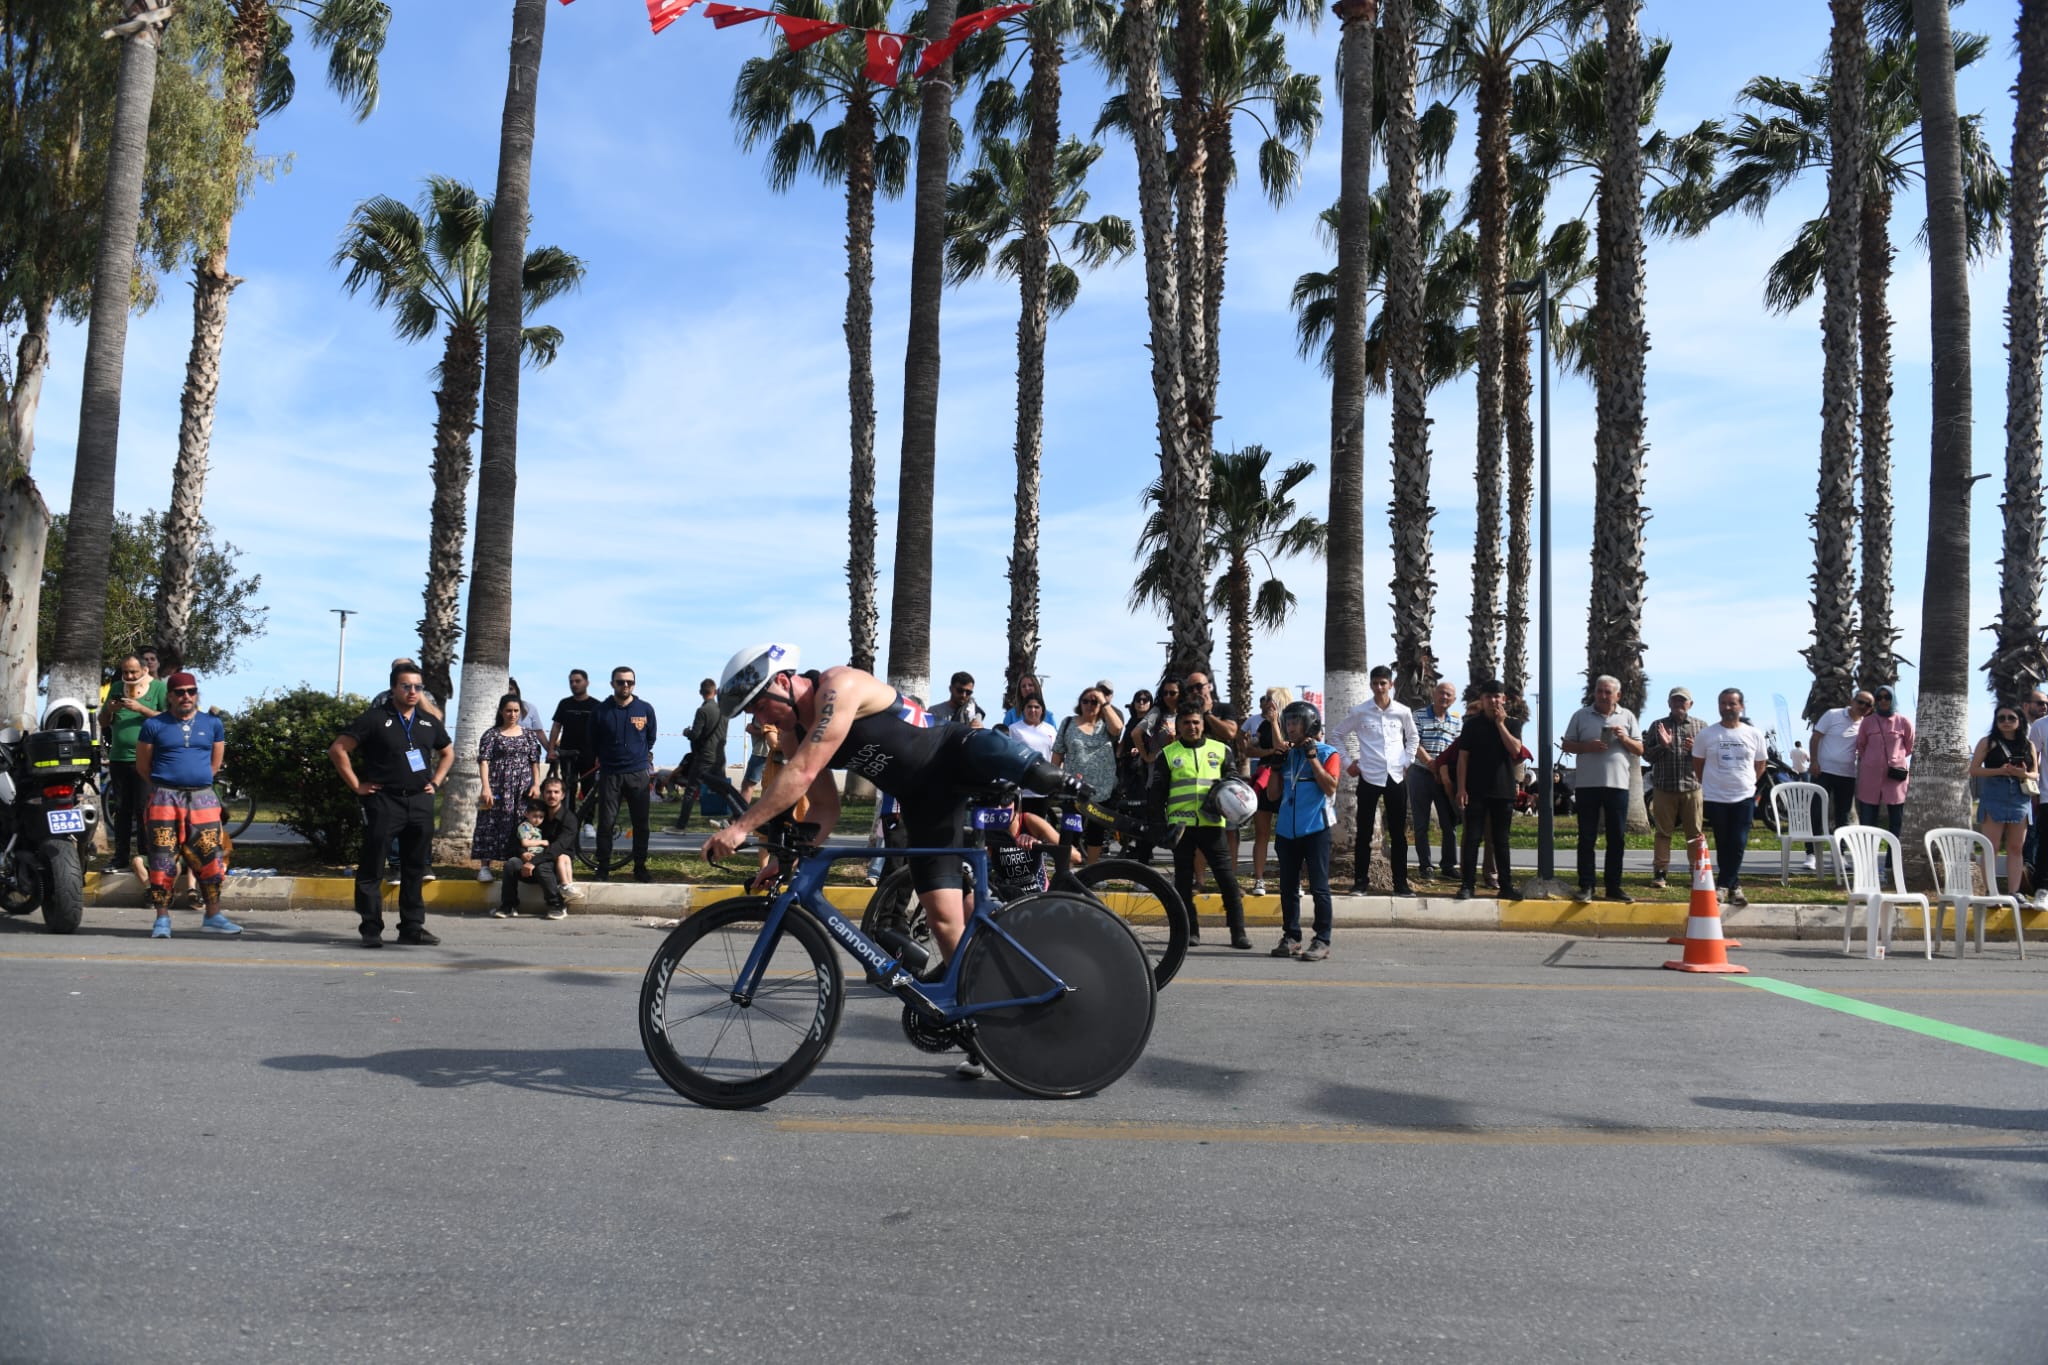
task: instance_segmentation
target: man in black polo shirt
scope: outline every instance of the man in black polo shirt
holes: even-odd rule
[[[382,947],[382,890],[378,874],[382,852],[396,835],[400,855],[399,943],[433,945],[441,940],[426,929],[422,884],[430,859],[434,794],[452,764],[453,748],[445,726],[420,703],[424,689],[418,667],[402,662],[392,668],[388,698],[359,717],[330,744],[329,757],[345,784],[361,799],[365,825],[365,851],[357,870],[354,899],[363,947]],[[359,754],[364,772],[359,777],[354,762]]]
[[[650,791],[653,775],[652,751],[656,741],[656,716],[652,705],[634,696],[635,670],[621,665],[611,673],[612,696],[600,703],[591,715],[591,743],[599,763],[595,880],[608,880],[615,825],[621,798],[631,813],[634,880],[641,882],[652,881],[647,865],[649,837]]]

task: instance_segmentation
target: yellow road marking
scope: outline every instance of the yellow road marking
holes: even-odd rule
[[[1214,1144],[1551,1147],[1682,1146],[1746,1147],[1757,1146],[2012,1147],[2039,1143],[2039,1135],[1942,1132],[1924,1127],[1847,1130],[1609,1129],[1592,1128],[1458,1129],[1393,1129],[1354,1125],[1215,1125],[1126,1122],[965,1123],[874,1118],[783,1118],[773,1124],[783,1132],[1066,1141],[1187,1142]]]

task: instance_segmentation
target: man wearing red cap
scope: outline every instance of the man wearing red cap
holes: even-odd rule
[[[225,732],[220,719],[199,710],[197,677],[188,672],[176,672],[166,680],[168,708],[145,721],[136,744],[135,766],[149,793],[145,825],[149,894],[155,917],[151,938],[170,938],[169,902],[181,855],[191,862],[203,905],[202,932],[238,936],[243,930],[220,912],[219,899],[225,871],[220,802],[212,784],[224,758]]]

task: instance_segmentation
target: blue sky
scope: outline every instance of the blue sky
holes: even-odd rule
[[[567,334],[560,362],[523,382],[512,670],[533,697],[553,699],[568,668],[634,665],[668,732],[685,725],[696,682],[745,642],[784,637],[821,665],[845,658],[844,197],[814,182],[777,195],[734,141],[726,109],[739,64],[767,47],[762,25],[716,31],[695,15],[654,37],[641,0],[581,0],[548,10],[530,239],[575,251],[590,267],[586,287],[543,315]],[[258,135],[289,169],[257,190],[234,227],[232,305],[206,515],[263,578],[271,628],[207,694],[217,703],[335,674],[336,607],[351,608],[347,686],[372,692],[390,656],[415,652],[426,556],[436,344],[402,345],[366,300],[346,297],[328,261],[354,203],[376,193],[412,199],[430,172],[493,185],[510,6],[465,0],[396,0],[378,111],[354,124],[301,43],[298,100]],[[1774,693],[1803,702],[1820,370],[1817,308],[1777,318],[1760,305],[1763,272],[1825,196],[1819,181],[1787,193],[1765,222],[1727,221],[1701,239],[1649,247],[1648,666],[1654,688],[1744,686],[1761,720]],[[1048,358],[1042,666],[1057,704],[1105,675],[1125,697],[1157,666],[1164,623],[1124,609],[1143,486],[1157,474],[1140,263],[1088,277],[1076,308],[1053,324]],[[946,293],[937,481],[933,673],[965,667],[998,692],[1003,661],[1013,470],[1015,288],[993,277]],[[1329,262],[1312,220],[1336,195],[1335,25],[1289,38],[1294,66],[1323,76],[1330,116],[1291,202],[1276,211],[1252,183],[1232,194],[1218,440],[1327,466],[1329,382],[1295,354],[1288,290],[1297,274]],[[1826,49],[1826,6],[1649,0],[1643,28],[1675,43],[1659,122],[1672,129],[1728,114],[1747,77],[1812,74]],[[1895,355],[1896,614],[1907,659],[1918,654],[1927,475],[1927,271],[1914,240],[1925,209],[1917,191],[1899,196]],[[191,315],[176,281],[129,332],[117,505],[135,513],[166,503]],[[1583,660],[1592,486],[1592,393],[1564,378],[1553,389],[1558,690],[1575,691]],[[1994,619],[2003,456],[2005,259],[1973,272],[1976,497],[1971,576],[1974,626]],[[1432,396],[1438,651],[1461,678],[1472,542],[1473,392],[1469,378]],[[901,200],[879,209],[875,340],[883,611],[889,606],[910,220]],[[1981,112],[2001,160],[2011,154],[2012,4],[1967,0],[1954,25],[1991,34],[1992,51],[1960,79],[1961,109]],[[1256,643],[1257,684],[1320,685],[1323,568],[1305,560],[1282,566],[1301,603],[1294,623]],[[68,506],[83,338],[57,335],[34,468],[52,508]],[[1370,659],[1388,659],[1387,404],[1368,402],[1366,569]],[[1137,216],[1130,147],[1113,139],[1090,180],[1095,210]],[[1094,73],[1075,67],[1066,82],[1065,124],[1085,136],[1104,93]],[[1473,137],[1464,120],[1449,183],[1467,183]],[[1298,495],[1305,510],[1325,509],[1321,472]]]

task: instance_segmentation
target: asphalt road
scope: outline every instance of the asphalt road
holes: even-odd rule
[[[101,910],[75,939],[0,923],[0,1143],[0,1362],[326,1361],[966,1360],[2039,1362],[2048,1356],[2048,1067],[1722,980],[1659,971],[1663,944],[1478,934],[1340,930],[1333,959],[1313,966],[1205,946],[1165,994],[1147,1057],[1095,1099],[1036,1103],[908,1048],[890,1000],[856,992],[832,1053],[799,1091],[759,1113],[706,1112],[670,1093],[642,1059],[634,1019],[639,975],[657,935],[624,919],[440,920],[441,949],[354,949],[347,914],[253,916],[243,942],[199,938],[187,912],[170,943],[150,943],[143,911]],[[1760,943],[1739,955],[1758,975],[2048,1047],[2048,958],[1847,960],[1824,945]]]

